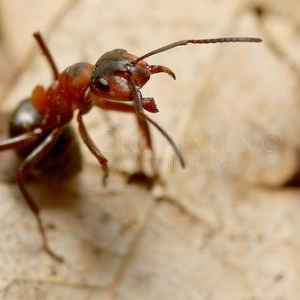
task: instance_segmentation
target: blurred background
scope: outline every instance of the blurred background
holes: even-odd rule
[[[154,76],[142,90],[143,96],[154,96],[160,112],[152,116],[173,138],[180,148],[188,166],[182,170],[170,147],[154,128],[152,132],[158,162],[164,183],[148,190],[140,186],[127,184],[125,175],[137,171],[138,135],[134,118],[129,115],[95,109],[85,117],[89,132],[109,160],[112,172],[109,187],[105,189],[101,186],[101,172],[91,154],[83,147],[85,167],[75,184],[54,186],[50,183],[30,184],[30,188],[42,211],[52,247],[65,258],[66,264],[57,264],[42,251],[35,221],[14,184],[0,180],[0,299],[122,299],[295,300],[300,293],[300,258],[299,254],[300,204],[299,176],[300,120],[300,2],[295,0],[282,1],[236,0],[147,0],[143,2],[134,0],[62,0],[58,2],[47,0],[1,0],[0,5],[0,87],[1,135],[4,140],[8,116],[22,99],[29,96],[37,84],[48,85],[51,81],[51,73],[32,36],[37,29],[42,33],[60,70],[79,61],[95,63],[101,54],[115,48],[123,48],[138,56],[171,42],[188,38],[207,38],[227,36],[253,36],[263,38],[262,44],[189,45],[150,57],[148,63],[168,66],[177,74],[177,81],[160,74]],[[53,203],[53,192],[60,200]]]

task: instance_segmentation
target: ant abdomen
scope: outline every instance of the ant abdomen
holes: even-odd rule
[[[79,145],[73,128],[68,124],[62,131],[58,139],[49,151],[36,165],[28,175],[39,176],[55,180],[66,179],[76,175],[82,168],[82,157]],[[9,133],[10,137],[14,137],[24,133],[29,132],[41,126],[43,119],[43,117],[32,104],[30,99],[24,99],[14,112],[11,118],[9,126]],[[22,162],[35,149],[40,145],[50,132],[45,132],[41,137],[33,142],[25,144],[15,150],[18,157]]]

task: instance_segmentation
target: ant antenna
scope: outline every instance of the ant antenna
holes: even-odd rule
[[[225,37],[221,38],[201,39],[192,39],[182,40],[168,44],[164,46],[149,52],[136,59],[133,64],[137,64],[140,61],[148,57],[156,54],[162,52],[166,51],[179,46],[184,46],[188,44],[205,44],[218,43],[239,42],[248,42],[255,43],[262,42],[262,39],[253,37]]]

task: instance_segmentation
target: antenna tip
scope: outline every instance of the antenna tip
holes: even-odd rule
[[[262,39],[261,38],[253,37],[232,37],[234,38],[229,38],[228,41],[237,42],[249,42],[258,43],[262,42]],[[226,42],[226,37],[225,40]]]
[[[252,41],[258,43],[264,41],[260,38],[252,38]]]

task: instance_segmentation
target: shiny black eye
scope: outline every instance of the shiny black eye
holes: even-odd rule
[[[105,78],[101,77],[98,77],[94,78],[92,82],[93,86],[99,90],[104,91],[109,91],[110,89],[110,87],[108,82]]]

